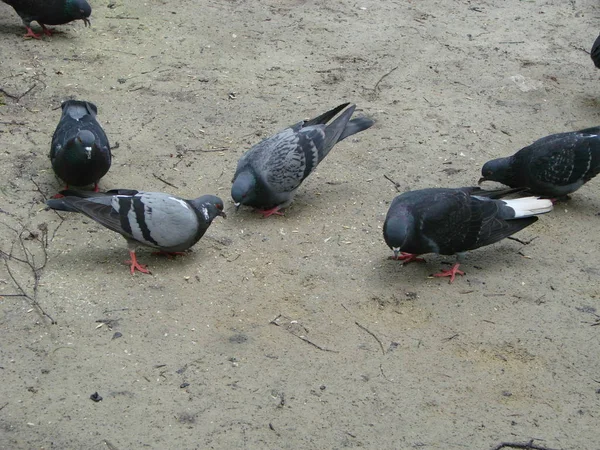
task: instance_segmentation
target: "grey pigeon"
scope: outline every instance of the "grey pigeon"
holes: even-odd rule
[[[90,25],[90,20],[88,19],[91,14],[91,8],[89,4],[86,0],[1,0],[5,3],[13,7],[21,18],[27,30],[25,37],[32,37],[36,39],[40,38],[41,34],[35,34],[31,28],[31,21],[37,21],[45,34],[49,36],[52,34],[52,30],[47,28],[46,25],[61,25],[76,20],[82,20],[86,26]]]
[[[55,210],[81,212],[111,230],[121,234],[127,241],[131,259],[129,263],[132,276],[136,270],[145,273],[150,273],[146,265],[138,264],[135,251],[136,247],[140,244],[158,249],[161,254],[174,255],[183,252],[191,247],[203,236],[215,217],[220,216],[225,217],[222,199],[212,195],[205,195],[193,200],[185,200],[166,193],[148,192],[140,192],[133,190],[118,189],[102,193],[68,190],[60,192],[65,197],[58,199],[51,199],[46,202],[49,207]]]
[[[515,190],[484,191],[475,187],[455,188],[457,189],[434,188],[410,191],[397,196],[391,204],[384,223],[383,232],[385,242],[394,251],[394,259],[403,260],[407,263],[421,260],[417,255],[428,253],[452,255],[495,243],[534,223],[537,219],[535,215],[550,212],[553,206],[551,201],[534,197],[501,200],[495,199]],[[433,275],[440,277],[450,276],[450,284],[457,274],[464,275],[458,268],[461,264],[457,262],[452,268]]]
[[[596,39],[592,47],[590,54],[592,61],[593,61],[596,68],[600,68],[600,34]]]
[[[236,206],[244,205],[259,208],[265,217],[275,214],[281,214],[279,210],[286,207],[292,202],[295,191],[325,157],[337,142],[371,127],[375,122],[365,117],[350,119],[356,106],[345,103],[311,120],[299,122],[287,128],[255,145],[240,158],[234,177],[231,194]],[[345,108],[343,113],[328,125],[326,124]]]
[[[93,184],[96,192],[98,189],[98,182],[109,170],[111,163],[111,153],[108,139],[104,131],[96,119],[97,109],[95,105],[87,101],[69,100],[62,103],[62,116],[54,133],[51,145],[50,157],[54,173],[68,185],[81,186]]]
[[[573,192],[600,173],[600,127],[595,127],[578,131],[555,134],[539,139],[532,144],[518,151],[514,155],[489,161],[482,167],[482,177],[478,182],[489,181],[496,181],[512,187],[527,188],[532,194],[550,197],[563,197]]]

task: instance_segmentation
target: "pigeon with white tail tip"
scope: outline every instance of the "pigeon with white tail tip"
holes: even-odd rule
[[[485,191],[475,187],[466,187],[456,189],[434,188],[411,191],[401,194],[394,199],[388,211],[383,228],[384,241],[394,251],[394,259],[402,260],[406,263],[421,260],[417,255],[432,253],[447,255],[458,254],[497,242],[513,234],[534,223],[537,219],[536,215],[552,211],[552,201],[535,197],[500,200],[496,198],[516,190]],[[465,275],[459,268],[458,262],[450,269],[433,275],[437,277],[450,277],[451,284],[456,275]]]

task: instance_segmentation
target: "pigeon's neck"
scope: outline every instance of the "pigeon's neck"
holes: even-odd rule
[[[80,143],[73,139],[66,144],[64,152],[64,157],[67,161],[72,162],[83,162],[89,160],[91,160],[94,152],[94,147],[85,147]]]
[[[256,194],[257,179],[251,171],[242,171],[235,179],[232,188],[232,192],[231,192],[234,202],[238,203],[247,204],[253,199]]]

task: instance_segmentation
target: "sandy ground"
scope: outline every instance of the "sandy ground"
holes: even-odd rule
[[[11,7],[0,3],[0,87],[11,95],[0,95],[0,248],[5,256],[0,269],[0,294],[27,294],[0,297],[0,449],[232,449],[315,449],[357,447],[380,449],[490,449],[502,442],[529,442],[551,449],[600,449],[600,330],[597,306],[600,289],[600,180],[594,180],[517,237],[529,245],[509,240],[469,253],[462,268],[468,273],[453,284],[427,276],[454,259],[429,255],[426,264],[401,265],[391,260],[381,232],[384,215],[397,190],[385,175],[399,183],[399,190],[475,184],[485,160],[507,155],[545,135],[600,124],[599,74],[586,53],[598,33],[599,4],[591,0],[516,1],[244,0],[115,1],[93,0],[92,28],[76,23],[59,27],[60,33],[39,41],[22,39],[23,27]],[[114,164],[100,187],[163,191],[189,198],[208,192],[225,199],[230,217],[217,220],[189,255],[172,261],[139,252],[154,274],[131,276],[122,262],[127,258],[125,240],[82,216],[45,211],[43,201],[62,187],[51,170],[47,156],[61,101],[70,97],[93,101],[114,147]],[[359,113],[377,119],[377,126],[338,145],[301,188],[286,216],[263,219],[247,209],[235,214],[228,191],[237,160],[253,143],[303,118],[312,117],[344,101],[356,102]],[[104,399],[96,404],[89,397],[96,391]]]

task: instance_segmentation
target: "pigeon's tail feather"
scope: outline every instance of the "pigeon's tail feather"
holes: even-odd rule
[[[498,199],[504,197],[508,195],[522,192],[526,190],[526,188],[520,188],[522,187],[514,188],[507,188],[491,190],[485,190],[481,188],[477,187],[468,187],[464,189],[471,195],[477,197],[483,198]]]
[[[305,122],[303,126],[305,127],[315,125],[321,124],[325,124],[350,104],[351,103],[345,103],[333,108],[333,109],[322,114],[317,117]]]
[[[593,59],[594,65],[598,68],[600,68],[600,36],[598,36],[595,41],[592,47],[590,54],[592,61]]]
[[[86,191],[80,190],[67,189],[60,191],[60,194],[66,197],[71,196],[82,198],[110,197],[116,195],[134,196],[140,192],[132,189],[114,189],[103,192]]]
[[[64,114],[68,114],[75,119],[79,120],[80,119],[88,114],[94,116],[97,114],[97,109],[96,105],[90,102],[79,100],[68,100],[63,102],[61,106]]]
[[[338,140],[338,142],[350,136],[365,130],[371,127],[375,122],[371,119],[364,117],[354,119],[350,120],[344,129]]]
[[[502,200],[506,205],[514,210],[515,214],[515,218],[523,218],[545,213],[552,211],[553,207],[552,201],[548,199],[542,199],[538,197],[524,197],[522,198],[507,200]]]
[[[319,162],[324,159],[333,147],[340,139],[345,130],[356,107],[355,105],[351,105],[330,124],[325,128],[325,141],[319,155]]]
[[[78,212],[78,209],[75,208],[69,203],[62,198],[58,198],[56,199],[50,199],[46,201],[46,205],[50,208],[54,210],[63,211],[74,212]]]

